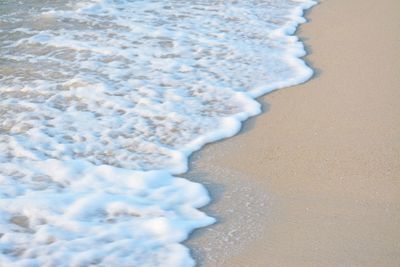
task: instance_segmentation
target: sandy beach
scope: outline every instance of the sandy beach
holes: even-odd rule
[[[316,72],[312,80],[304,84],[283,90],[279,90],[259,99],[265,109],[263,114],[246,122],[241,133],[233,138],[207,146],[192,157],[191,172],[184,176],[206,185],[215,201],[204,210],[219,220],[217,224],[195,232],[187,243],[191,248],[199,266],[363,266],[400,267],[400,103],[400,1],[396,0],[324,0],[307,14],[309,22],[301,26],[298,32],[310,52],[306,59]]]

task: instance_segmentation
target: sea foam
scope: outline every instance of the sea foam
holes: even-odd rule
[[[313,71],[299,58],[306,54],[302,43],[293,35],[298,24],[304,22],[303,11],[316,3],[310,0],[190,1],[99,0],[71,1],[7,1],[0,2],[0,266],[191,266],[195,264],[186,247],[180,244],[196,228],[207,226],[216,221],[197,209],[209,203],[209,196],[202,185],[174,176],[186,172],[188,156],[206,143],[232,136],[239,131],[243,120],[260,113],[260,105],[254,98],[270,91],[303,82],[311,77]]]

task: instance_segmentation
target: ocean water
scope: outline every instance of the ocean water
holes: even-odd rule
[[[195,266],[187,248],[180,244],[195,229],[212,224],[215,220],[197,209],[211,201],[203,185],[175,176],[186,172],[189,155],[207,143],[235,135],[240,129],[241,121],[260,113],[260,105],[253,99],[269,91],[303,82],[311,77],[313,71],[299,58],[305,55],[303,44],[293,35],[298,24],[304,22],[303,11],[316,3],[310,0],[177,0],[173,1],[153,0],[0,0],[0,266],[58,267],[67,266]]]

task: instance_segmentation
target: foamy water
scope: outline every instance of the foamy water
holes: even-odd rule
[[[94,0],[90,1],[44,0],[20,1],[2,0],[0,7],[0,266],[194,266],[187,248],[180,244],[193,229],[210,225],[215,220],[196,209],[207,204],[210,198],[202,185],[172,175],[186,172],[188,155],[206,143],[234,135],[240,129],[241,121],[260,112],[260,106],[253,98],[269,91],[306,81],[313,73],[299,57],[306,55],[303,46],[293,34],[298,23],[305,22],[301,12],[315,3],[309,0],[187,1]]]

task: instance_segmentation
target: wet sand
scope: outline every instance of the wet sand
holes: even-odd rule
[[[263,114],[246,122],[241,133],[233,138],[209,145],[193,156],[191,170],[185,177],[204,183],[215,201],[204,210],[219,219],[219,224],[195,232],[187,243],[191,248],[200,266],[347,266],[396,267],[400,265],[400,0],[325,0],[311,10],[307,16],[310,22],[301,26],[298,33],[310,51],[306,60],[316,71],[314,78],[305,84],[274,92],[259,99],[265,109]]]

